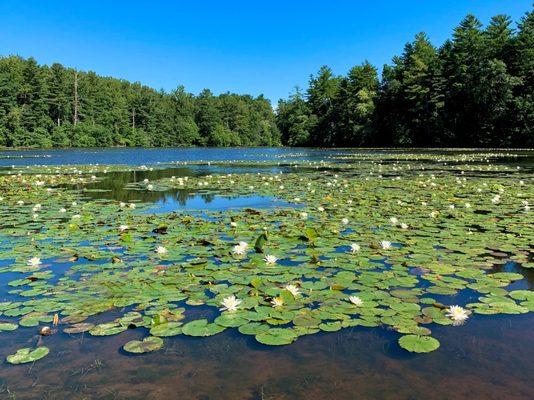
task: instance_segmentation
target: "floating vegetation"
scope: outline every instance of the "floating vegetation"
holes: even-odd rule
[[[36,361],[48,355],[49,351],[47,347],[42,346],[35,349],[25,348],[19,349],[15,354],[7,356],[7,362],[14,364],[20,364],[31,363]]]
[[[526,286],[523,272],[532,267],[534,228],[529,203],[534,197],[531,172],[490,162],[486,155],[410,157],[406,154],[384,159],[374,156],[352,162],[291,163],[292,172],[231,173],[169,178],[129,183],[130,193],[179,191],[220,196],[268,196],[284,201],[284,207],[255,209],[249,208],[220,211],[152,213],[148,203],[90,199],[80,189],[71,187],[73,176],[78,186],[105,179],[104,171],[121,169],[117,166],[33,168],[0,176],[0,276],[10,276],[0,307],[0,335],[53,322],[63,334],[117,335],[131,328],[145,331],[148,337],[124,344],[125,352],[142,353],[161,349],[165,338],[180,335],[203,337],[234,329],[266,345],[288,345],[302,336],[354,327],[386,327],[399,333],[399,346],[416,354],[433,351],[441,346],[431,331],[437,324],[460,330],[462,324],[473,323],[477,315],[520,314],[534,311],[534,293]],[[7,359],[34,361],[47,355],[48,349],[42,346],[35,350],[23,349]],[[193,311],[200,306],[206,312],[200,317]],[[514,265],[513,271],[503,269],[503,265]]]

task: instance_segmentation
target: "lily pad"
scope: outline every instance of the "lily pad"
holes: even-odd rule
[[[403,348],[411,352],[420,353],[426,353],[431,352],[439,348],[440,344],[438,340],[429,336],[410,335],[406,335],[401,337],[398,341],[399,345]]]
[[[150,336],[140,341],[138,340],[133,340],[127,343],[123,346],[124,350],[130,353],[134,353],[138,354],[150,352],[157,350],[163,347],[163,340],[158,337]]]
[[[20,349],[14,354],[7,356],[7,362],[14,364],[19,364],[30,363],[38,360],[44,357],[49,354],[49,348],[42,346],[34,349],[28,348],[24,348]]]

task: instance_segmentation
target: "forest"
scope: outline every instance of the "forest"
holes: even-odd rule
[[[277,125],[281,132],[283,143],[292,146],[319,146],[468,147],[534,147],[534,12],[525,14],[514,30],[511,19],[504,15],[494,16],[485,29],[475,16],[467,15],[454,30],[452,38],[438,48],[434,47],[425,33],[419,33],[412,42],[406,44],[402,54],[393,58],[392,65],[385,65],[379,80],[376,67],[367,62],[354,67],[344,76],[336,76],[326,65],[311,77],[306,91],[296,90],[288,100],[280,101],[277,114]]]
[[[169,93],[158,91],[140,84],[97,75],[93,72],[80,72],[57,63],[50,66],[40,65],[32,58],[24,59],[17,56],[0,58],[0,147],[85,147],[128,146],[162,147],[169,146],[271,146],[280,144],[279,134],[270,102],[262,96],[256,97],[227,93],[216,96],[206,89],[196,96],[189,93],[181,86]]]
[[[266,97],[226,93],[215,96],[208,88],[196,95],[187,92],[182,85],[169,92],[122,80],[76,70],[59,64],[39,65],[35,59],[10,56],[0,58],[0,147],[204,146],[276,146],[361,147],[534,147],[534,12],[530,11],[516,24],[506,15],[497,15],[485,26],[473,15],[467,15],[453,31],[452,37],[439,47],[434,46],[425,33],[418,33],[412,42],[406,44],[401,55],[393,57],[391,65],[383,65],[380,78],[378,68],[366,61],[338,77],[327,65],[311,76],[306,90],[298,88],[288,98],[279,101],[275,111]]]

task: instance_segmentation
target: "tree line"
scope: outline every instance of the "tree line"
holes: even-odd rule
[[[281,133],[283,143],[290,146],[350,146],[475,147],[534,147],[534,14],[531,10],[522,18],[514,30],[510,17],[503,15],[494,16],[485,28],[474,15],[467,15],[454,30],[452,37],[439,48],[434,47],[425,33],[418,33],[412,42],[406,44],[402,54],[393,58],[392,65],[385,65],[380,80],[376,68],[368,62],[355,66],[344,76],[336,76],[326,65],[310,78],[308,88],[304,91],[297,89],[288,99],[279,101],[277,113],[277,125]]]
[[[119,79],[99,76],[93,72],[81,72],[57,63],[50,66],[40,65],[32,58],[25,59],[17,56],[0,57],[0,146],[11,147],[77,147],[130,146],[271,146],[280,144],[280,137],[270,102],[262,96],[256,97],[227,93],[216,96],[206,89],[196,96],[186,92],[181,86],[169,93]]]
[[[0,146],[12,147],[173,146],[269,146],[277,145],[300,146],[524,147],[534,147],[534,11],[529,11],[514,28],[509,16],[496,15],[485,28],[475,16],[469,15],[454,29],[452,37],[438,48],[433,45],[425,33],[418,34],[412,42],[406,44],[402,55],[393,57],[392,65],[384,65],[380,79],[377,68],[366,61],[354,67],[345,76],[337,76],[326,65],[310,78],[306,91],[298,89],[287,99],[279,101],[275,114],[267,98],[227,93],[216,96],[206,89],[197,96],[187,92],[182,86],[170,92],[158,91],[143,85],[68,68],[56,63],[50,66],[40,65],[34,59],[11,56],[0,58]]]

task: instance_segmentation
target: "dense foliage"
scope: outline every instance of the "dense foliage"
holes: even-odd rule
[[[14,147],[29,146],[46,147],[89,146],[248,146],[285,144],[291,146],[422,146],[525,147],[534,146],[534,11],[525,15],[514,29],[510,18],[504,15],[494,16],[485,29],[476,17],[468,15],[454,31],[452,38],[437,49],[422,32],[414,40],[406,45],[401,56],[394,57],[391,65],[385,65],[379,80],[377,68],[367,62],[354,67],[344,76],[335,76],[330,68],[324,66],[310,80],[306,92],[297,89],[288,99],[279,101],[276,118],[268,99],[228,93],[215,96],[207,89],[196,96],[186,92],[182,86],[169,93],[122,80],[99,76],[92,72],[82,72],[56,64],[41,67],[33,58],[25,59],[14,56],[0,58],[0,146]]]
[[[503,146],[521,147],[534,146],[534,12],[530,11],[522,18],[515,31],[509,17],[502,15],[494,16],[484,30],[476,17],[468,15],[454,31],[452,39],[447,41],[439,48],[434,47],[424,33],[417,34],[414,41],[406,45],[401,56],[394,57],[391,65],[385,65],[379,81],[377,69],[367,62],[353,68],[344,76],[335,76],[327,66],[322,67],[316,75],[311,77],[305,94],[298,89],[290,98],[279,102],[277,120],[283,143],[293,146],[305,145],[322,146]]]
[[[80,72],[57,63],[49,67],[38,65],[36,60],[12,56],[0,58],[0,146],[15,147],[28,146],[47,147],[56,146],[60,147],[123,146],[183,146],[198,145],[221,146],[279,145],[279,136],[270,102],[262,96],[256,97],[228,93],[215,96],[208,90],[204,90],[197,96],[187,93],[182,86],[168,94],[139,84],[117,79],[99,76],[92,72]]]

